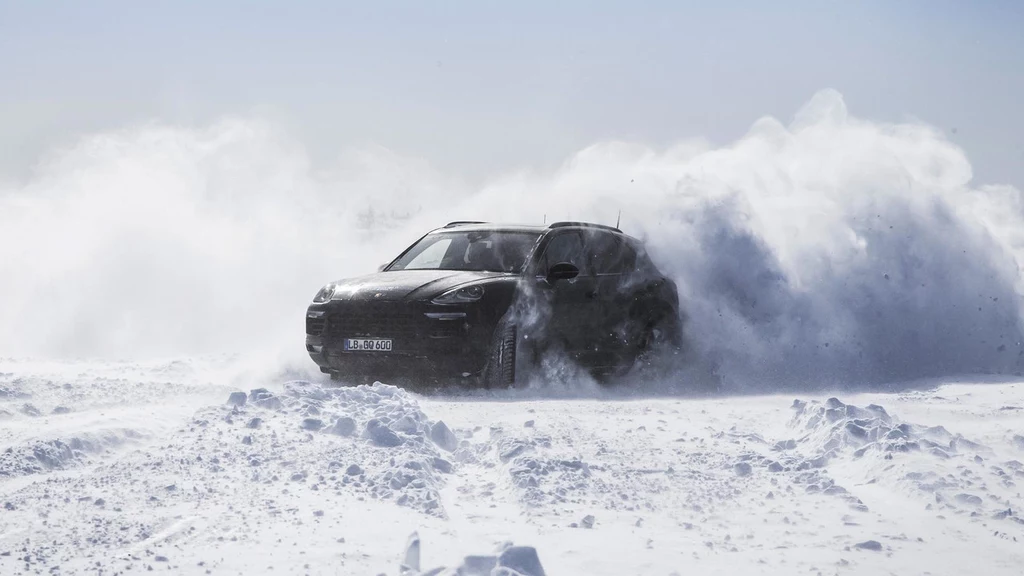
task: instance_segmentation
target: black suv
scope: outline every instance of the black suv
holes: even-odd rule
[[[665,355],[676,356],[683,345],[677,286],[653,265],[641,242],[609,226],[576,222],[560,222],[545,226],[518,226],[454,221],[423,236],[378,273],[328,284],[316,294],[306,313],[306,349],[322,371],[341,381],[406,377],[413,381],[455,378],[503,388],[522,381],[545,358],[566,358],[603,381],[660,364]]]

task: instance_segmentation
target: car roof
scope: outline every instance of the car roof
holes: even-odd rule
[[[495,231],[518,232],[529,232],[541,234],[547,230],[546,226],[523,224],[473,222],[459,221],[444,226],[431,231],[431,233],[439,233],[457,231]]]
[[[565,221],[542,225],[494,223],[475,221],[455,221],[434,230],[430,233],[437,233],[453,231],[490,231],[523,232],[542,234],[559,229],[583,229],[600,230],[616,234],[637,242],[637,240],[625,234],[618,228],[606,225],[579,221]]]

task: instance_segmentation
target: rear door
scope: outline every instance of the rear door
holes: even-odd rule
[[[587,268],[593,273],[595,298],[598,304],[593,330],[593,361],[595,366],[613,366],[629,353],[629,345],[635,327],[630,324],[630,312],[633,307],[635,295],[640,288],[633,273],[636,267],[636,252],[622,237],[609,231],[593,230],[584,234]]]
[[[593,333],[601,306],[597,296],[597,281],[588,268],[583,235],[577,230],[567,230],[552,235],[544,248],[538,261],[537,271],[542,276],[556,263],[569,262],[581,270],[579,276],[572,280],[562,280],[551,286],[545,286],[542,281],[539,291],[543,296],[548,314],[546,339],[558,347],[564,347],[565,352],[577,362],[586,363],[588,351],[592,349],[594,342]]]

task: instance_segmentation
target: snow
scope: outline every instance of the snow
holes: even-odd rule
[[[400,574],[407,542],[415,534],[421,562],[407,574],[477,573],[616,574],[970,573],[1017,574],[1024,559],[1024,518],[1020,518],[1024,384],[1012,381],[911,383],[898,392],[832,395],[626,398],[588,388],[575,395],[531,390],[514,393],[422,396],[385,384],[338,389],[320,381],[225,376],[216,364],[190,360],[166,363],[0,361],[0,574],[134,572],[163,568],[182,574],[229,573]]]

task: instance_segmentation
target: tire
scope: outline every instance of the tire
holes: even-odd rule
[[[516,379],[517,331],[515,324],[509,321],[507,315],[498,322],[494,331],[482,380],[483,386],[487,388],[508,388],[514,386]]]
[[[670,373],[678,357],[682,352],[682,328],[678,316],[670,311],[664,311],[648,323],[640,333],[635,360],[630,375],[645,377],[665,377]]]

